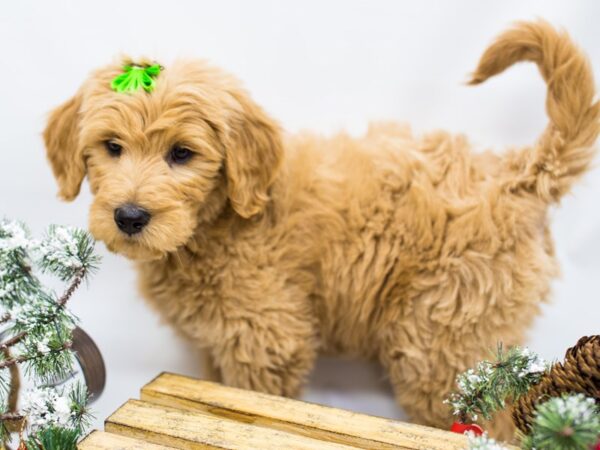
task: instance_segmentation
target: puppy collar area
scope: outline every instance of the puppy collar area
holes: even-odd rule
[[[164,68],[159,64],[141,64],[131,63],[123,66],[123,72],[112,79],[111,84],[111,88],[115,91],[121,93],[126,93],[138,91],[141,88],[149,93],[154,90],[156,83],[156,78]]]

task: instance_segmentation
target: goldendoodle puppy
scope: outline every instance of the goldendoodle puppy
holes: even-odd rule
[[[399,402],[416,422],[445,427],[452,421],[450,409],[442,402],[454,385],[455,375],[483,357],[502,340],[507,345],[520,343],[547,295],[557,268],[548,227],[548,210],[589,166],[599,128],[600,106],[594,99],[594,81],[588,62],[567,36],[544,22],[522,23],[504,33],[486,50],[470,83],[477,84],[522,60],[535,62],[548,86],[547,107],[550,123],[537,144],[500,155],[471,152],[466,137],[440,132],[415,137],[406,126],[389,123],[374,124],[361,139],[342,134],[327,138],[312,134],[286,135],[230,75],[202,61],[177,62],[165,68],[156,79],[154,92],[115,93],[110,81],[123,70],[116,64],[95,71],[72,98],[52,112],[44,136],[48,154],[63,199],[74,199],[86,174],[94,197],[90,215],[90,231],[110,249],[135,260],[144,297],[177,329],[206,351],[226,384],[277,394],[297,396],[321,351],[377,359],[386,367]]]

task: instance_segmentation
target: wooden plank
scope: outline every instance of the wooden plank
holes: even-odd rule
[[[339,444],[319,441],[295,434],[247,424],[199,412],[186,411],[136,400],[129,400],[105,421],[105,430],[111,433],[119,434],[155,444],[171,446],[180,449],[260,449],[331,450],[339,450],[352,448]]]
[[[76,447],[80,450],[176,450],[172,447],[168,447],[163,445],[158,445],[123,436],[95,430],[91,433],[80,442]]]
[[[191,411],[200,411],[253,424],[285,431],[322,440],[370,449],[453,450],[464,450],[467,446],[467,440],[464,436],[432,428],[410,424],[305,402],[228,387],[219,384],[168,373],[164,373],[142,388],[141,398],[145,401]]]

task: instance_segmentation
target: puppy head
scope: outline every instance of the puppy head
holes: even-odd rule
[[[94,198],[90,213],[90,231],[110,249],[136,259],[157,259],[185,244],[192,236],[199,223],[214,219],[228,201],[236,213],[245,218],[261,213],[268,200],[268,192],[283,156],[279,128],[250,98],[235,79],[201,61],[177,63],[167,68],[158,76],[155,88],[150,94],[142,90],[131,93],[117,93],[110,88],[111,80],[122,71],[119,65],[110,66],[93,73],[72,98],[51,113],[44,135],[48,158],[59,186],[59,195],[66,200],[73,200],[78,194],[83,178],[87,175]]]

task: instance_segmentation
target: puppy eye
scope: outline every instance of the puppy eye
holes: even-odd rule
[[[122,146],[111,140],[109,140],[104,143],[106,148],[108,152],[111,156],[116,157],[120,156],[122,151]]]
[[[178,146],[174,146],[170,151],[168,158],[169,162],[176,164],[183,164],[187,162],[192,157],[193,153],[192,151],[184,147]]]

